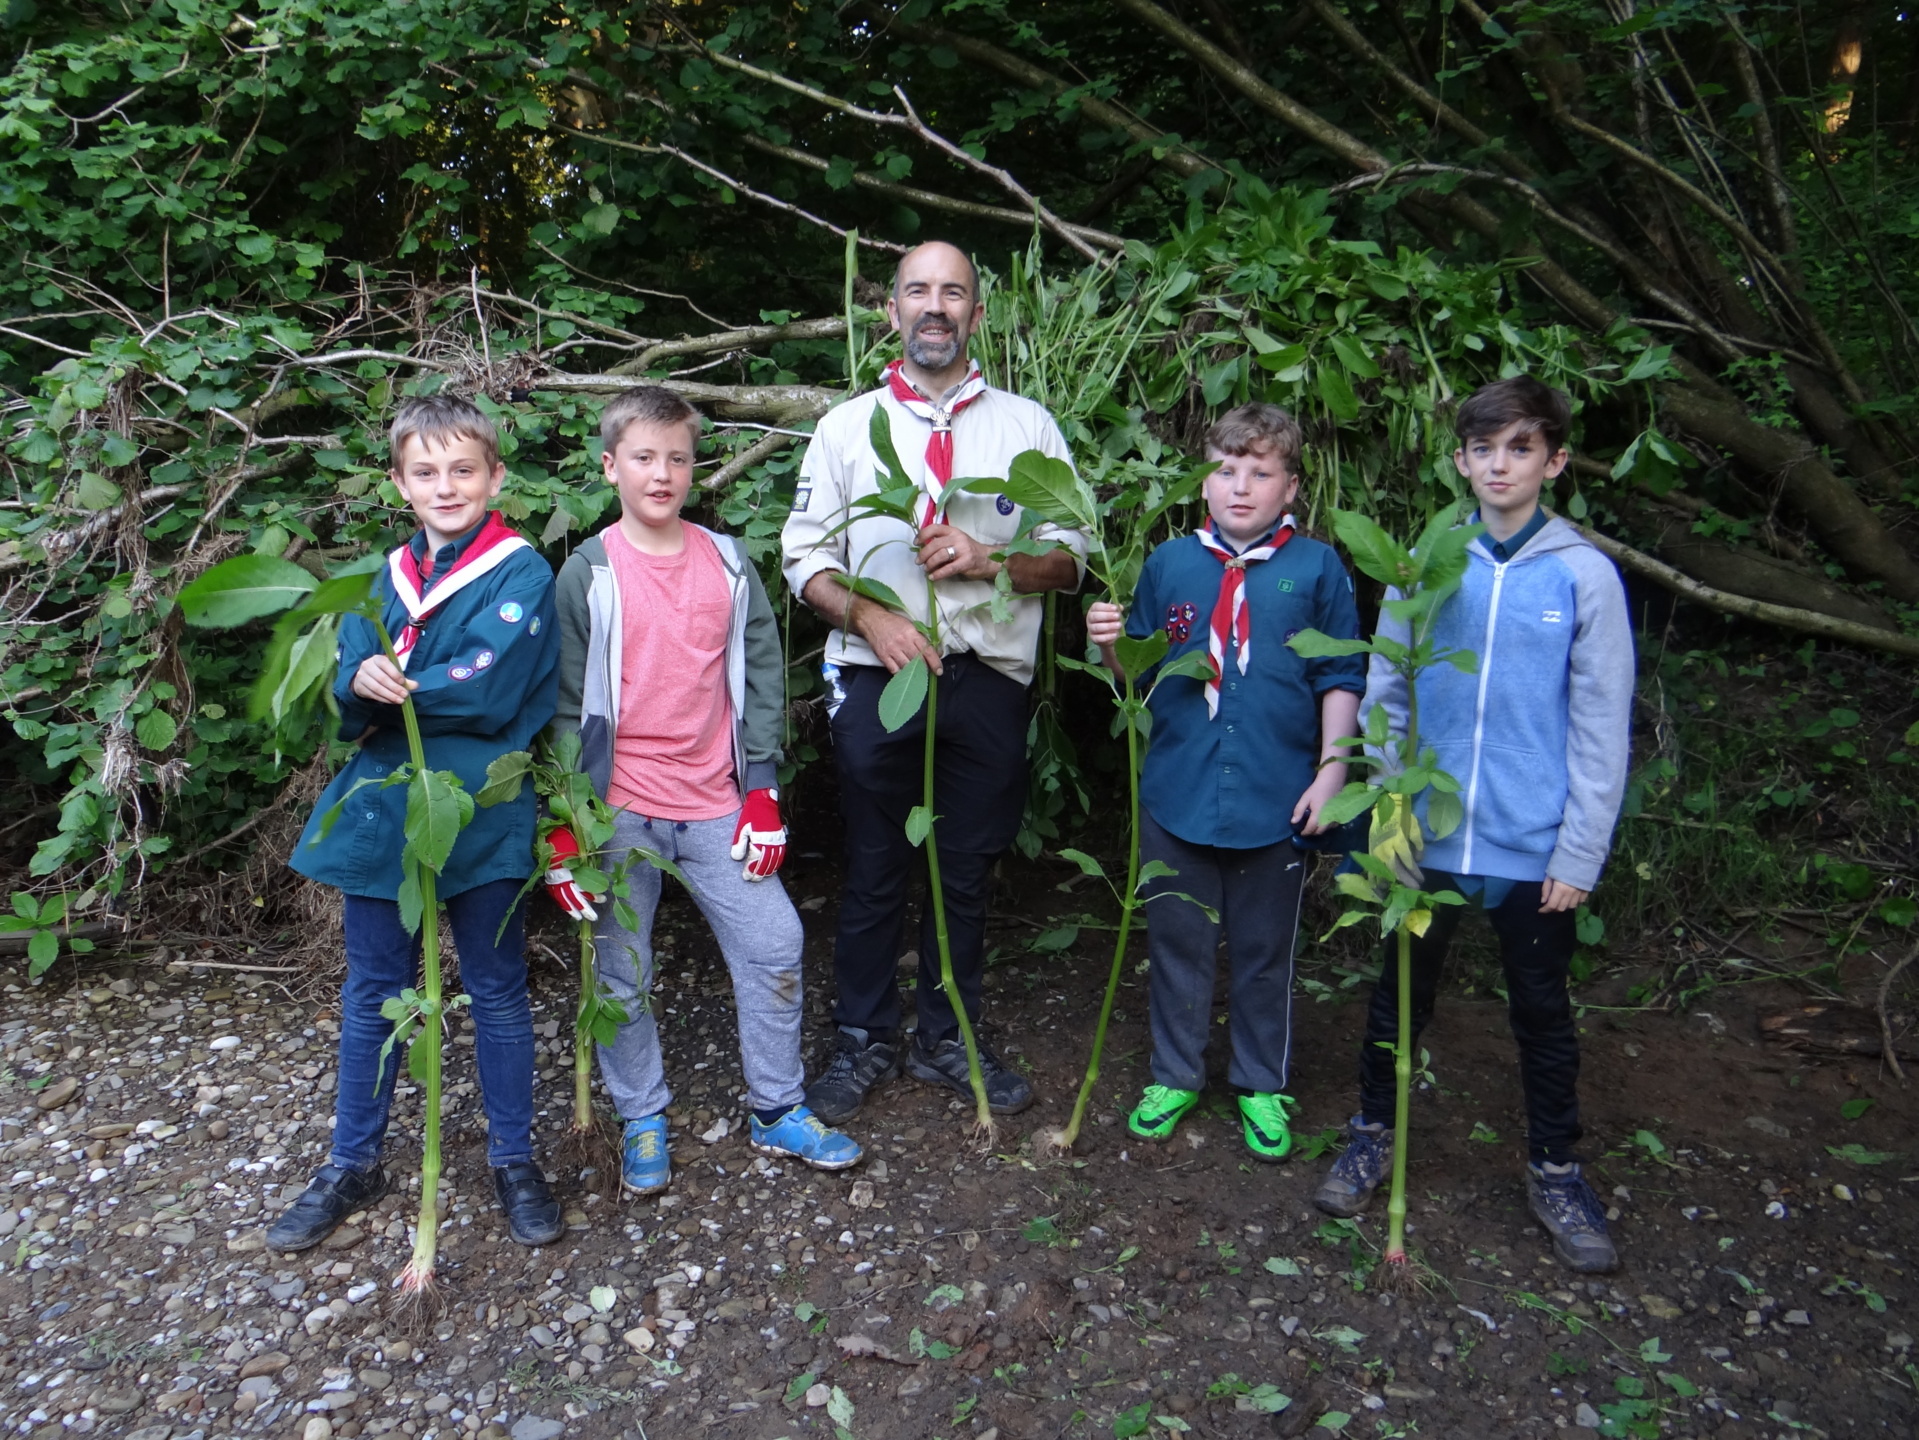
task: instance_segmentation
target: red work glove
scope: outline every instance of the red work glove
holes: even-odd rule
[[[780,814],[778,790],[769,788],[748,791],[741,809],[730,854],[733,859],[746,861],[742,874],[747,881],[759,881],[774,875],[782,866],[787,842],[787,834]]]
[[[556,905],[572,920],[597,921],[598,913],[590,901],[596,897],[581,889],[575,882],[567,863],[581,854],[577,839],[569,828],[560,825],[546,836],[553,853],[543,880],[548,892]]]

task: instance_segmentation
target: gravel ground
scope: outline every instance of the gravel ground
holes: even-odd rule
[[[965,1145],[959,1100],[905,1081],[886,1088],[852,1127],[869,1158],[838,1177],[775,1165],[748,1150],[726,975],[692,907],[676,897],[662,909],[663,1015],[675,1104],[675,1185],[662,1199],[619,1203],[592,1171],[557,1173],[570,1232],[540,1252],[509,1243],[489,1189],[467,1031],[450,1046],[442,1317],[427,1335],[405,1335],[390,1304],[418,1194],[401,1188],[304,1256],[266,1251],[262,1230],[325,1155],[337,1020],[328,985],[291,992],[270,975],[99,962],[36,985],[0,970],[0,1423],[19,1436],[130,1435],[139,1440],[636,1437],[969,1437],[1168,1436],[1914,1435],[1911,1257],[1918,1220],[1911,1098],[1867,1059],[1814,1062],[1761,1041],[1755,1014],[1786,997],[1727,990],[1690,1015],[1588,1014],[1588,1151],[1627,1263],[1620,1275],[1579,1282],[1559,1269],[1524,1208],[1520,1106],[1501,1006],[1468,992],[1449,995],[1428,1041],[1434,1073],[1416,1101],[1412,1239],[1432,1267],[1428,1293],[1398,1300],[1373,1285],[1378,1227],[1329,1224],[1308,1203],[1323,1157],[1260,1167],[1240,1147],[1223,1086],[1164,1149],[1129,1143],[1119,1118],[1144,1076],[1144,990],[1125,989],[1092,1122],[1073,1162],[1036,1160],[1031,1135],[1066,1118],[1098,996],[1100,935],[1061,955],[1028,954],[1021,943],[1061,900],[1038,869],[1007,898],[989,990],[1003,1047],[1044,1095],[986,1154]],[[1345,1116],[1360,1008],[1337,989],[1299,1012],[1301,1135],[1316,1136]],[[569,1096],[570,977],[542,960],[534,973],[543,1139],[558,1142]],[[822,857],[796,857],[789,878],[808,920],[809,1019],[824,1014],[835,880]],[[387,1157],[397,1180],[417,1169],[418,1098],[403,1086]]]

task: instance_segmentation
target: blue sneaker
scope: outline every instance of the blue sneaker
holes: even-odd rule
[[[621,1181],[623,1189],[631,1193],[644,1195],[657,1193],[667,1188],[670,1176],[670,1160],[668,1150],[668,1123],[664,1114],[660,1113],[643,1119],[626,1121],[623,1132]]]
[[[831,1171],[843,1170],[857,1164],[863,1156],[862,1148],[844,1133],[828,1128],[805,1104],[795,1106],[771,1126],[764,1124],[755,1116],[751,1118],[751,1147],[763,1153],[795,1158],[816,1169]]]

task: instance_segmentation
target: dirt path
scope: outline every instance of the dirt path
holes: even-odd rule
[[[1324,1159],[1252,1164],[1220,1095],[1165,1149],[1129,1143],[1119,1119],[1145,1076],[1144,989],[1128,987],[1082,1157],[1065,1166],[1034,1161],[1028,1137],[1067,1115],[1104,968],[1097,931],[1062,956],[1027,953],[1031,925],[1000,923],[989,991],[1003,1049],[1029,1068],[1044,1099],[984,1155],[963,1145],[958,1100],[905,1081],[887,1088],[854,1125],[869,1162],[837,1178],[766,1164],[738,1136],[741,1085],[725,974],[691,906],[671,899],[662,914],[664,1036],[678,1093],[674,1188],[662,1200],[622,1205],[563,1175],[571,1228],[563,1243],[532,1253],[509,1244],[490,1200],[468,1040],[452,1046],[445,1316],[432,1336],[410,1342],[386,1319],[387,1283],[404,1261],[411,1197],[393,1196],[305,1257],[265,1252],[260,1227],[319,1163],[330,1117],[334,1020],[327,986],[300,1000],[262,977],[95,968],[34,988],[0,975],[0,1426],[35,1440],[86,1432],[165,1440],[246,1436],[566,1437],[904,1437],[1275,1436],[1912,1435],[1916,1426],[1912,1258],[1919,1229],[1913,1099],[1866,1060],[1813,1062],[1760,1041],[1754,1013],[1787,997],[1724,990],[1687,1016],[1589,1012],[1585,1080],[1592,1176],[1613,1205],[1625,1271],[1575,1284],[1524,1212],[1520,1099],[1499,1003],[1449,994],[1428,1043],[1434,1083],[1416,1098],[1412,1236],[1437,1277],[1427,1297],[1395,1302],[1370,1284],[1377,1228],[1327,1225],[1308,1199]],[[1301,1134],[1337,1125],[1347,1112],[1360,1007],[1338,988],[1298,1011]],[[570,978],[543,964],[536,973],[543,1138],[557,1137],[566,1113]],[[824,1010],[835,880],[824,859],[797,856],[788,871],[807,913],[810,1010]],[[1041,923],[1085,902],[1052,892],[1053,871],[1025,866],[1023,911]],[[401,1099],[388,1157],[397,1174],[417,1165],[417,1108]]]

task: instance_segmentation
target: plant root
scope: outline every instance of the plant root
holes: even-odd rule
[[[974,1145],[981,1154],[991,1154],[997,1147],[999,1140],[999,1127],[997,1122],[989,1116],[983,1120],[976,1118],[968,1128],[966,1134],[968,1142]]]
[[[1045,1127],[1033,1134],[1034,1147],[1043,1158],[1061,1160],[1071,1157],[1078,1136],[1069,1136],[1066,1126]]]
[[[607,1115],[595,1110],[590,1129],[570,1128],[561,1143],[556,1157],[561,1174],[578,1179],[584,1189],[615,1201],[620,1197],[621,1151],[620,1136]]]
[[[396,1329],[413,1339],[424,1339],[447,1309],[447,1297],[441,1289],[433,1271],[420,1272],[410,1262],[398,1281],[399,1298],[390,1308],[390,1317]]]
[[[1375,1273],[1374,1282],[1380,1292],[1407,1299],[1420,1297],[1428,1293],[1431,1287],[1425,1267],[1415,1262],[1404,1252],[1387,1254]]]

